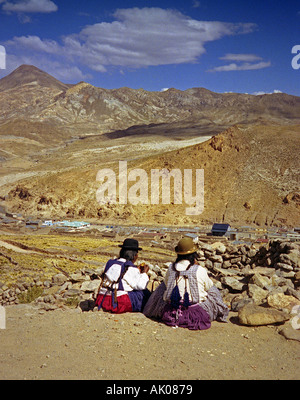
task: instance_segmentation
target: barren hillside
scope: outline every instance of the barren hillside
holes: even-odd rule
[[[218,94],[202,88],[195,88],[182,91],[173,88],[163,92],[150,92],[125,88],[109,90],[94,87],[84,82],[74,85],[66,85],[33,66],[22,66],[0,81],[0,160],[0,195],[6,198],[5,204],[7,208],[27,215],[47,217],[79,217],[114,223],[182,224],[198,224],[224,221],[240,225],[247,224],[287,226],[299,226],[299,169],[300,98],[282,93],[258,96],[242,94]],[[171,195],[171,204],[151,204],[151,169],[164,169],[172,170],[179,169],[183,179],[184,169],[193,170],[193,189],[196,196],[195,177],[196,169],[204,169],[204,210],[200,215],[190,216],[185,214],[187,205],[183,195],[181,204],[176,204]],[[118,177],[118,160],[128,160],[128,172],[133,168],[143,168],[148,175],[148,204],[115,204],[100,205],[96,200],[96,193],[100,183],[96,181],[97,171],[106,167],[112,168]]]
[[[34,215],[38,214],[47,217],[59,216],[88,218],[117,223],[175,224],[175,225],[208,223],[224,221],[235,224],[246,224],[288,226],[297,226],[300,222],[299,172],[300,168],[298,153],[299,145],[299,126],[280,127],[268,126],[253,126],[247,127],[235,126],[203,143],[151,157],[128,162],[128,173],[133,168],[141,168],[146,171],[148,178],[148,186],[149,204],[129,204],[123,205],[118,204],[99,205],[96,200],[96,192],[100,185],[96,180],[97,171],[105,166],[101,163],[91,166],[53,173],[38,177],[25,179],[9,192],[6,203],[12,210]],[[196,194],[195,181],[195,169],[204,169],[204,212],[197,216],[187,216],[185,210],[188,206],[183,199],[181,204],[174,204],[173,187],[171,183],[171,204],[165,205],[161,203],[157,205],[151,204],[151,169],[164,169],[171,171],[178,168],[184,176],[184,169],[192,169],[193,194]],[[118,159],[112,159],[109,165],[118,178],[119,170]],[[132,183],[128,183],[128,190],[138,179]]]

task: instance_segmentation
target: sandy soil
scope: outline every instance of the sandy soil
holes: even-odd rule
[[[180,328],[171,328],[150,319],[139,313],[116,315],[102,312],[81,312],[77,309],[59,310],[47,312],[39,310],[31,305],[6,306],[6,329],[0,329],[0,379],[36,380],[47,379],[72,380],[76,379],[125,380],[135,379],[140,380],[189,380],[218,379],[222,380],[241,379],[289,379],[296,380],[300,378],[299,368],[300,350],[299,342],[286,339],[278,333],[278,327],[273,326],[253,327],[241,326],[237,324],[236,313],[230,313],[228,323],[213,322],[211,328],[205,331],[191,331]]]

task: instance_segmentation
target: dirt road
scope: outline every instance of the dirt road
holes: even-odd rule
[[[115,380],[143,379],[150,380],[179,380],[218,379],[222,380],[241,379],[290,379],[295,380],[299,379],[300,342],[286,339],[278,333],[278,327],[273,326],[253,327],[240,326],[236,322],[236,313],[230,313],[228,323],[213,322],[211,328],[205,331],[191,331],[180,328],[172,328],[146,318],[142,313],[115,315],[102,312],[81,312],[77,309],[60,310],[47,312],[39,310],[31,305],[6,306],[6,329],[0,329],[0,379],[37,380],[45,379],[74,380],[86,379]]]

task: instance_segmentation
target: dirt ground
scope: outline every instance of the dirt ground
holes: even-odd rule
[[[298,380],[300,376],[299,368],[300,352],[300,342],[286,339],[278,333],[278,327],[274,326],[250,327],[237,325],[236,313],[230,312],[228,323],[213,322],[211,328],[205,331],[191,331],[181,328],[172,328],[147,318],[141,313],[114,315],[102,312],[82,312],[77,309],[59,310],[46,312],[38,309],[31,304],[6,306],[6,329],[0,329],[0,380],[87,380],[191,380],[239,380],[243,379],[260,380],[264,379],[281,380]]]

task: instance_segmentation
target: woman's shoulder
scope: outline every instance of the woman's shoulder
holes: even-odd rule
[[[198,264],[195,264],[196,270],[197,275],[200,276],[208,276],[208,272],[207,268],[203,265],[202,266],[199,262]]]

